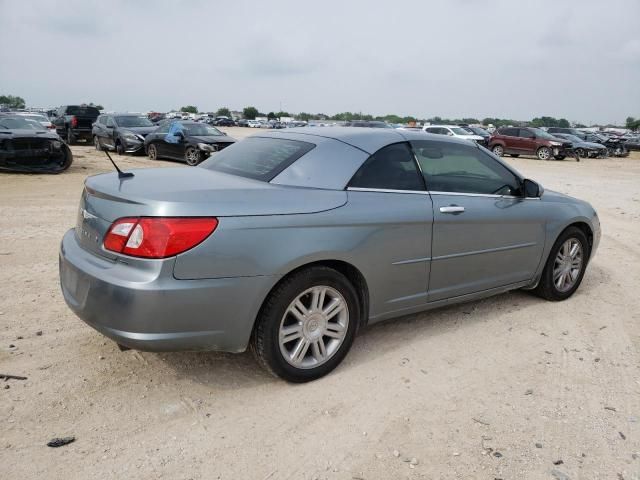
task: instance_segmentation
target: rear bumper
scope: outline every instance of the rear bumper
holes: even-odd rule
[[[157,261],[151,260],[143,269],[97,256],[85,250],[77,243],[74,230],[69,230],[62,239],[59,255],[60,279],[63,295],[67,304],[78,317],[96,330],[120,344],[135,349],[153,351],[208,350],[239,352],[246,349],[260,305],[277,278],[265,276],[193,280],[177,280],[172,276],[175,258]]]

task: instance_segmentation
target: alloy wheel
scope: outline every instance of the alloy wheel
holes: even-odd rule
[[[314,368],[325,363],[337,352],[344,341],[347,333],[349,321],[349,311],[346,300],[340,292],[330,286],[315,286],[304,291],[293,300],[286,310],[281,320],[279,330],[279,343],[280,351],[286,362],[297,368],[304,369]]]
[[[500,156],[502,156],[504,152],[503,146],[497,145],[493,147],[492,151],[495,155]]]
[[[155,145],[154,144],[150,144],[148,148],[148,156],[150,160],[156,160],[157,158],[157,150]]]
[[[551,152],[549,148],[545,147],[542,147],[538,150],[537,155],[540,160],[548,160],[551,156]]]
[[[196,166],[200,161],[200,153],[197,149],[193,148],[189,148],[186,152],[185,155],[186,161],[188,165],[192,166]]]
[[[555,287],[558,291],[563,293],[569,291],[575,284],[580,275],[583,265],[583,251],[582,244],[575,238],[569,238],[563,243],[556,256],[553,269],[553,282]]]

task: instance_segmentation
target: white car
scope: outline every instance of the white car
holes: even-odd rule
[[[248,120],[247,123],[248,127],[253,128],[259,128],[261,127],[261,123],[259,121],[253,120]]]
[[[54,125],[52,123],[45,115],[36,113],[26,112],[13,112],[10,114],[14,115],[19,116],[28,120],[33,121],[38,123],[45,129],[56,134]]]
[[[454,137],[473,141],[482,144],[484,140],[483,137],[471,133],[467,130],[463,128],[458,126],[438,125],[430,125],[422,127],[424,132],[435,134],[446,135]]]

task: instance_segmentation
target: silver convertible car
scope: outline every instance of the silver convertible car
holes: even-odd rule
[[[67,304],[83,321],[124,347],[151,351],[206,350],[241,352],[250,347],[266,370],[290,382],[305,382],[327,374],[344,359],[359,329],[368,324],[453,303],[473,300],[514,289],[528,289],[549,300],[565,300],[575,292],[600,241],[599,217],[589,203],[541,188],[485,149],[470,142],[421,132],[341,127],[292,129],[259,133],[227,148],[194,168],[139,169],[128,179],[113,173],[88,177],[82,194],[76,227],[63,236],[59,257],[61,286]]]

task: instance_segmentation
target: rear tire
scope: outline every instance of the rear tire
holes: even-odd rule
[[[550,148],[543,146],[537,150],[536,155],[538,159],[543,160],[548,160],[552,157],[552,153]]]
[[[70,129],[67,129],[66,134],[66,142],[68,145],[72,145],[74,142],[74,137]]]
[[[561,233],[551,249],[538,286],[534,290],[535,294],[550,301],[561,301],[567,299],[577,290],[584,276],[590,253],[590,249],[587,238],[583,231],[576,227],[570,227]],[[578,245],[575,255],[571,255],[572,247]]]
[[[316,266],[295,273],[286,278],[270,293],[261,310],[251,342],[251,346],[257,360],[268,372],[289,382],[299,383],[311,381],[326,375],[339,365],[347,354],[354,340],[361,314],[357,294],[353,286],[345,276],[333,269],[322,266]]]
[[[94,146],[97,152],[102,150],[101,144],[100,146],[99,138],[96,136],[94,136],[93,139]]]
[[[586,151],[581,148],[577,148],[575,152],[578,157],[581,158],[586,158],[587,156]]]
[[[118,155],[124,155],[125,153],[125,149],[121,141],[117,139],[116,143],[115,148]]]

